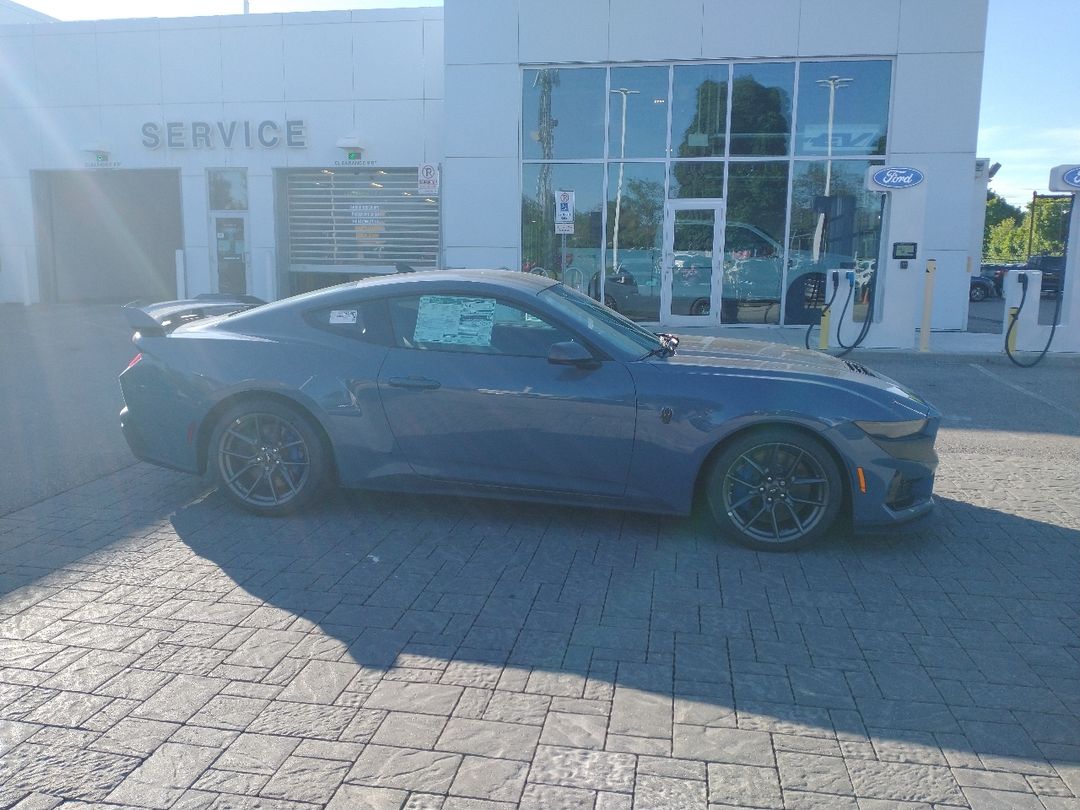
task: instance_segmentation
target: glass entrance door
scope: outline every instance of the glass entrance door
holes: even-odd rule
[[[661,323],[675,325],[698,325],[717,324],[721,295],[724,228],[724,201],[719,199],[667,201],[665,215],[661,297]]]
[[[246,216],[214,216],[214,225],[216,240],[215,259],[219,293],[246,294],[248,289],[247,280],[248,256],[246,238]]]

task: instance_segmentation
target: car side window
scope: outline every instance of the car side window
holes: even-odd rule
[[[553,343],[573,340],[572,335],[535,314],[517,306],[489,296],[448,295],[398,296],[387,301],[396,346],[412,349],[546,358]]]
[[[382,345],[392,345],[391,333],[383,304],[380,300],[351,302],[316,309],[305,313],[305,320],[315,328],[355,340]]]

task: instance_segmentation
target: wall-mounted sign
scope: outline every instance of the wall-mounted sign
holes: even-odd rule
[[[150,149],[166,148],[171,149],[263,148],[272,149],[282,145],[291,148],[307,148],[306,122],[302,120],[288,120],[283,123],[269,120],[259,122],[249,121],[192,121],[188,122],[174,121],[163,123],[147,122],[142,125],[142,144]]]
[[[905,167],[885,167],[874,172],[872,178],[875,185],[888,190],[895,190],[915,187],[922,183],[925,178],[923,173],[917,169]]]
[[[421,194],[434,195],[439,195],[440,185],[440,172],[438,166],[431,164],[423,164],[418,169],[418,191]]]
[[[1055,192],[1077,193],[1080,189],[1080,165],[1063,165],[1058,166],[1051,170],[1049,189]]]

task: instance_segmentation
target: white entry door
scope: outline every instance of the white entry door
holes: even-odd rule
[[[668,200],[665,211],[663,262],[661,272],[660,320],[663,325],[713,325],[719,323],[723,269],[723,250],[725,209],[723,199]]]

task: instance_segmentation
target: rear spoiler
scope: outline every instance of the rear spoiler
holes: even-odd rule
[[[138,301],[131,302],[122,308],[127,322],[131,328],[145,336],[155,335],[159,336],[168,334],[183,324],[207,318],[225,315],[254,308],[267,302],[250,295],[203,294],[191,299],[161,302],[153,304],[145,305]]]

